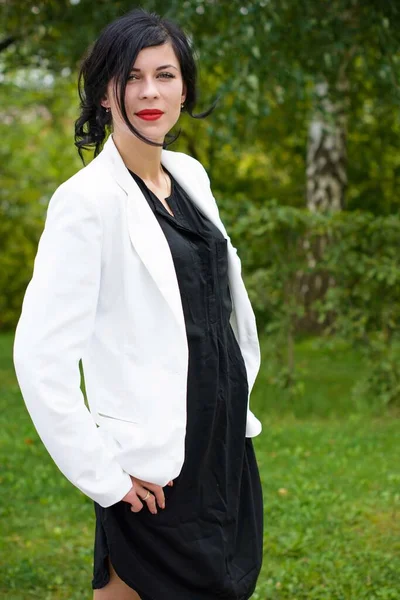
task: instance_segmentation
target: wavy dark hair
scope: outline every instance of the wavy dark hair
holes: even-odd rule
[[[127,82],[133,65],[140,51],[145,48],[161,45],[170,41],[179,62],[183,80],[186,85],[186,97],[183,110],[192,117],[198,119],[208,116],[215,108],[218,98],[213,103],[209,109],[197,115],[193,114],[197,99],[197,70],[193,51],[186,35],[175,23],[156,14],[140,9],[134,9],[111,23],[104,29],[84,60],[79,73],[78,86],[80,102],[80,115],[75,124],[75,144],[84,163],[83,150],[94,150],[94,156],[98,155],[108,134],[112,129],[112,116],[101,104],[110,81],[115,78],[117,102],[122,116],[129,129],[139,138],[150,145],[166,147],[178,138],[180,130],[176,136],[167,133],[168,142],[159,143],[148,139],[135,129],[129,120],[124,101]]]

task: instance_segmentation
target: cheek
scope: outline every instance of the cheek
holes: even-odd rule
[[[172,90],[170,95],[169,96],[169,102],[171,110],[176,111],[179,115],[182,101],[182,90],[181,86],[177,86],[174,90]]]
[[[181,112],[181,105],[180,98],[178,102],[177,103],[176,98],[173,103],[171,103],[169,110],[169,112],[170,120],[174,122],[175,123],[177,122],[180,116]]]
[[[125,105],[127,109],[127,111],[130,107],[132,109],[135,102],[136,101],[135,94],[133,87],[128,85],[126,89],[125,96]]]
[[[131,117],[136,108],[136,104],[134,100],[133,101],[133,96],[132,92],[127,90],[125,95],[124,104],[125,102],[125,107],[128,117]],[[115,115],[114,121],[121,125],[126,127],[126,125],[120,110],[117,103],[115,101],[113,114]]]

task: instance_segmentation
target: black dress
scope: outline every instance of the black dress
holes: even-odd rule
[[[227,259],[227,242],[219,231],[197,208],[171,174],[172,191],[167,201],[175,217],[170,215],[159,200],[136,174],[131,173],[143,192],[169,243],[180,289],[185,320],[189,351],[187,390],[187,422],[184,465],[173,486],[164,488],[167,507],[153,516],[145,506],[139,513],[132,513],[129,504],[121,501],[107,508],[95,504],[96,524],[93,589],[104,587],[109,581],[107,561],[108,555],[119,577],[139,594],[143,600],[248,600],[254,591],[262,560],[263,514],[262,490],[252,440],[245,437],[248,388],[245,367],[241,352],[229,322],[232,307],[228,284]]]

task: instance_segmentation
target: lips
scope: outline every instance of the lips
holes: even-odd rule
[[[154,109],[142,109],[144,110],[140,111],[137,113],[136,114],[140,116],[143,115],[148,115],[146,114],[153,115],[158,114],[160,115],[164,113],[160,110]]]
[[[159,118],[164,114],[162,111],[154,109],[145,109],[141,111],[140,111],[135,115],[145,120],[155,120]]]

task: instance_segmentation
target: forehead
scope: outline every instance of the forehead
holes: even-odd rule
[[[132,66],[133,67],[143,70],[148,69],[155,69],[162,65],[171,64],[180,70],[179,61],[170,42],[165,42],[167,43],[158,46],[148,47],[141,50]]]

